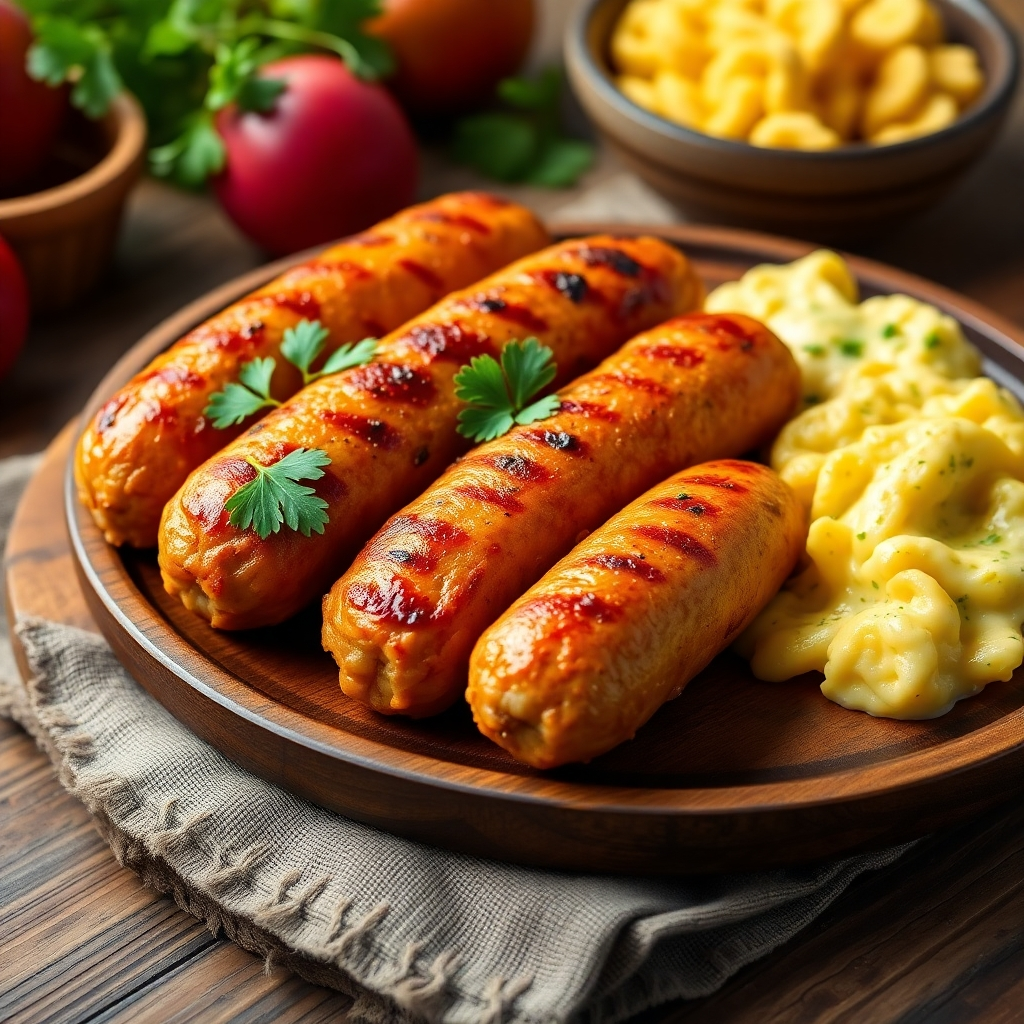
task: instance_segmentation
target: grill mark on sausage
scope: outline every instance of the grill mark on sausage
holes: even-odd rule
[[[561,452],[572,457],[585,457],[588,453],[588,446],[578,437],[563,431],[558,431],[539,429],[531,429],[522,431],[521,436],[528,440],[545,446],[550,449]]]
[[[468,541],[469,535],[459,527],[445,520],[422,517],[414,512],[396,516],[386,524],[378,536],[378,541],[391,543],[406,532],[425,538],[428,543],[451,547],[460,545]]]
[[[594,624],[613,623],[621,618],[623,609],[608,602],[596,594],[588,592],[581,594],[570,594],[558,593],[529,599],[520,606],[520,612],[532,619],[544,622],[546,639],[558,640],[570,633],[582,629],[592,630]]]
[[[467,214],[454,214],[431,210],[414,213],[409,220],[439,223],[471,230],[483,235],[488,235],[492,233],[490,226]]]
[[[683,484],[710,486],[739,493],[746,493],[748,488],[727,477],[715,474],[697,474],[684,477]]]
[[[314,320],[319,318],[321,309],[319,301],[308,291],[304,290],[296,293],[284,293],[259,297],[261,302],[274,306],[291,310],[304,319]]]
[[[587,297],[590,287],[586,278],[580,274],[544,269],[529,274],[533,279],[545,284],[558,292],[575,304],[580,304]]]
[[[606,422],[613,423],[621,421],[621,414],[617,411],[593,402],[578,400],[562,400],[559,411],[571,414],[578,415],[588,418],[599,419]]]
[[[665,360],[684,368],[691,368],[704,362],[705,358],[704,354],[699,350],[684,346],[663,343],[640,349],[642,355],[655,360]]]
[[[590,557],[582,561],[584,565],[626,572],[652,583],[658,583],[664,581],[665,577],[661,570],[642,559],[617,554],[607,553]]]
[[[249,323],[227,327],[219,326],[215,323],[202,325],[186,335],[178,345],[186,345],[197,344],[209,349],[222,349],[229,352],[237,352],[253,347],[252,341],[263,333],[265,325],[262,320],[253,318]]]
[[[489,339],[464,328],[457,323],[416,326],[397,341],[406,343],[411,348],[423,354],[429,361],[438,360],[457,362],[461,365],[469,362],[473,357],[483,354],[494,354],[496,350]]]
[[[307,277],[321,277],[334,274],[343,274],[355,280],[367,280],[373,277],[372,271],[361,265],[345,259],[335,260],[319,259],[302,264],[287,271],[279,280],[278,284],[295,282]]]
[[[95,421],[97,432],[101,434],[108,430],[115,422],[118,414],[128,401],[130,396],[127,391],[123,391],[106,402],[98,412]]]
[[[695,501],[691,496],[685,499],[674,497],[656,499],[649,503],[653,506],[680,512],[687,512],[695,516],[713,518],[720,514],[720,509],[713,505],[703,501]]]
[[[388,450],[396,448],[402,442],[402,435],[382,420],[361,415],[326,409],[321,411],[320,415],[323,420],[376,447]]]
[[[399,548],[387,550],[386,556],[389,561],[401,565],[407,569],[422,574],[431,573],[436,567],[438,560],[438,554],[431,552],[422,552]]]
[[[152,383],[172,385],[183,385],[187,387],[198,387],[204,383],[204,378],[187,368],[172,365],[168,365],[161,368],[147,372],[139,378],[139,383]]]
[[[516,496],[518,488],[497,487],[475,484],[463,484],[452,488],[456,493],[469,499],[479,501],[499,507],[508,515],[522,511],[524,507]]]
[[[737,347],[742,351],[751,351],[756,343],[765,337],[765,328],[753,321],[743,321],[727,314],[691,313],[680,318],[680,322],[686,326],[716,338],[719,349],[732,350]]]
[[[433,399],[436,390],[430,378],[405,365],[386,363],[371,363],[364,366],[351,370],[346,377],[346,384],[356,390],[367,392],[379,399],[425,407]]]
[[[519,480],[527,482],[540,483],[549,481],[552,476],[551,472],[536,462],[522,455],[509,454],[495,456],[491,455],[482,457],[478,461]]]
[[[670,389],[650,378],[640,377],[620,371],[614,371],[609,373],[597,374],[591,377],[590,381],[598,381],[605,380],[617,383],[629,389],[643,391],[649,394],[667,398],[671,395]]]
[[[631,532],[650,540],[672,547],[684,554],[689,556],[706,568],[713,566],[717,563],[717,556],[699,540],[691,535],[668,527],[644,524],[637,526],[630,527]]]
[[[364,316],[361,320],[363,330],[368,337],[379,338],[388,333],[386,328],[378,321]]]
[[[345,244],[363,247],[377,247],[392,244],[394,240],[393,236],[369,232],[354,235],[348,239]]]
[[[464,308],[476,310],[494,315],[518,325],[529,331],[538,332],[546,331],[549,325],[546,321],[521,304],[510,303],[497,296],[482,295],[473,297],[460,303]]]
[[[589,266],[605,266],[621,276],[632,278],[639,277],[643,268],[641,264],[620,249],[608,246],[592,246],[584,244],[570,251]]]
[[[441,295],[446,290],[443,281],[435,272],[421,263],[410,258],[402,258],[398,260],[400,266],[433,291]]]
[[[418,591],[411,581],[401,576],[394,576],[383,590],[376,582],[355,582],[349,586],[347,596],[349,603],[354,607],[384,622],[408,626],[427,623],[436,614],[436,607],[430,599]]]

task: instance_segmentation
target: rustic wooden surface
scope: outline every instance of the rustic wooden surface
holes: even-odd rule
[[[257,634],[215,631],[164,590],[152,552],[113,551],[86,509],[72,497],[67,511],[85,597],[99,626],[134,677],[196,733],[257,774],[348,816],[421,841],[545,867],[637,873],[719,872],[774,867],[910,839],[993,806],[1000,793],[1024,790],[1024,670],[933,722],[896,722],[851,714],[821,698],[816,678],[793,680],[784,696],[756,681],[740,658],[723,654],[645,726],[634,740],[589,763],[546,774],[522,765],[478,733],[464,703],[427,722],[376,715],[338,690],[336,665],[322,650],[318,616],[311,614]],[[1024,333],[933,285],[858,259],[850,261],[865,294],[903,292],[939,306],[963,323],[970,339],[1024,383]],[[785,262],[806,254],[806,246],[726,229],[686,225],[657,229],[686,250],[708,289],[738,276],[757,262]],[[167,345],[255,284],[251,272],[176,315],[140,342],[105,379],[86,407],[90,416]],[[59,494],[23,509],[36,530],[62,531]],[[605,224],[579,224],[568,234],[601,234]],[[466,826],[452,833],[452,819]]]
[[[255,958],[210,933],[118,866],[82,807],[61,789],[47,760],[18,728],[0,719],[0,1020],[23,1022],[343,1022],[346,998],[306,984],[278,969],[268,978]],[[1007,1024],[1022,1020],[1024,986],[1024,809],[1016,808],[924,841],[889,869],[860,879],[810,927],[775,953],[744,970],[715,996],[646,1014],[645,1024]],[[146,182],[131,201],[117,263],[101,289],[72,313],[34,326],[18,367],[0,385],[0,456],[41,449],[77,413],[109,366],[150,328],[186,302],[263,261],[209,202]],[[1024,325],[1024,213],[1020,187],[1024,156],[1024,98],[1020,93],[1003,139],[960,188],[930,214],[857,251],[941,281]],[[569,203],[574,217],[607,217],[609,190],[623,194],[619,169],[606,162],[590,178],[590,196],[542,195],[537,207],[546,215]],[[425,193],[473,183],[470,175],[430,166]],[[632,190],[624,219],[663,219],[663,207]],[[1024,32],[1023,0],[996,0],[995,5]],[[72,581],[48,577],[46,547],[29,555],[42,568],[38,577],[57,590]]]

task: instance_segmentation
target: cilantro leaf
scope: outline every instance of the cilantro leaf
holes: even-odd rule
[[[561,72],[551,67],[537,79],[515,78],[504,79],[498,84],[497,95],[507,109],[483,113],[464,118],[456,126],[452,149],[454,158],[499,181],[520,182],[548,187],[564,187],[573,184],[593,162],[595,148],[588,142],[563,137],[560,127]]]
[[[190,188],[199,188],[209,175],[218,173],[224,167],[226,160],[226,150],[222,139],[214,126],[211,114],[207,111],[200,111],[187,119],[185,131],[173,141],[150,151],[150,168],[157,177],[173,177],[180,185]]]
[[[500,363],[489,355],[474,357],[454,378],[456,396],[469,404],[458,416],[457,432],[478,442],[491,440],[507,432],[515,423],[526,424],[548,417],[558,410],[560,403],[556,395],[547,396],[530,404],[526,404],[555,378],[556,372],[551,350],[541,345],[535,337],[524,340],[509,342],[502,351]]]
[[[319,320],[311,321],[304,318],[296,325],[285,330],[280,349],[282,355],[302,372],[304,383],[310,383],[309,367],[322,351],[326,340],[330,332],[322,326]]]
[[[559,410],[561,403],[557,395],[550,395],[544,397],[524,408],[515,416],[515,423],[522,425],[529,424],[549,417]]]
[[[274,358],[257,359],[242,365],[239,373],[240,383],[231,382],[226,385],[223,391],[212,394],[203,414],[210,417],[216,430],[239,424],[249,416],[266,407],[275,407],[281,404],[270,396],[271,379],[276,365]]]
[[[307,537],[313,532],[322,534],[329,519],[326,514],[327,502],[315,494],[314,488],[300,484],[300,480],[318,480],[324,476],[324,467],[330,464],[330,458],[321,450],[299,448],[270,466],[265,466],[248,457],[246,461],[256,469],[257,476],[237,490],[225,503],[231,525],[243,530],[252,528],[264,541],[272,533],[278,533],[283,524]]]
[[[329,333],[318,320],[311,321],[305,319],[285,331],[281,347],[281,354],[301,371],[305,385],[321,377],[362,365],[370,361],[376,349],[377,339],[367,338],[357,343],[344,344],[332,353],[319,371],[311,371],[310,367],[322,352]]]
[[[364,365],[372,359],[377,347],[377,339],[367,338],[355,344],[346,344],[341,346],[328,358],[319,375],[324,376],[332,374],[348,369]]]
[[[74,81],[71,102],[91,117],[96,118],[105,114],[111,102],[123,88],[123,83],[111,57],[111,45],[107,35],[98,25],[89,22],[79,25],[69,17],[44,15],[35,18],[33,24],[36,40],[29,50],[26,65],[30,76],[55,87],[67,80]]]
[[[556,374],[556,367],[552,360],[552,351],[541,345],[536,337],[526,338],[521,344],[506,345],[501,354],[501,368],[510,385],[511,400],[516,409],[522,409],[529,399],[552,381]]]

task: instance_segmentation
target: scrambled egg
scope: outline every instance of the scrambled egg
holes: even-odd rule
[[[805,410],[783,429],[772,450],[772,464],[811,510],[805,566],[770,603],[736,644],[760,679],[778,681],[813,670],[824,671],[823,694],[838,703],[876,716],[909,719],[937,717],[993,680],[1008,680],[1024,658],[1024,412],[1012,394],[977,374],[981,362],[954,319],[905,295],[875,297],[858,304],[856,285],[841,258],[821,251],[788,266],[761,266],[709,295],[708,310],[745,312],[763,320],[790,346],[803,371]]]

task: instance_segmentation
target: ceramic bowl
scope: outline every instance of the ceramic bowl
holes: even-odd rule
[[[0,235],[14,248],[28,279],[33,314],[51,313],[72,304],[94,285],[111,259],[126,198],[143,167],[146,132],[145,117],[137,101],[126,92],[116,99],[104,119],[90,123],[76,111],[71,112],[48,166],[43,169],[41,183],[48,184],[47,177],[61,182],[24,195],[0,199]]]
[[[950,40],[969,44],[978,51],[987,81],[983,94],[953,125],[933,134],[890,146],[851,144],[832,150],[814,152],[756,147],[747,143],[715,138],[677,125],[634,104],[614,86],[607,50],[611,31],[628,0],[585,0],[566,29],[565,52],[568,74],[578,97],[600,133],[637,174],[694,219],[748,226],[824,240],[878,234],[897,221],[936,203],[991,144],[1007,114],[1019,74],[1019,52],[1014,36],[1000,18],[979,0],[937,0]]]

